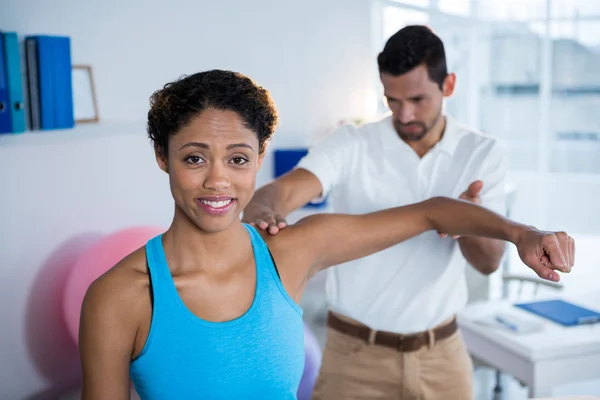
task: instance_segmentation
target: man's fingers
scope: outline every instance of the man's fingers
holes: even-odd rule
[[[268,225],[267,232],[271,234],[275,234],[278,233],[279,229],[277,225],[277,223],[274,216],[270,216],[270,217],[265,218],[265,222],[266,221]]]
[[[468,191],[468,195],[472,197],[477,197],[482,189],[483,187],[483,182],[480,180],[479,180],[472,182],[469,186]]]
[[[277,215],[266,217],[265,220],[268,226],[267,229],[266,227],[267,232],[273,235],[277,234],[279,231],[287,226],[287,223],[285,219],[278,215]]]
[[[449,235],[446,233],[440,233],[438,232],[439,237],[442,238],[447,238]],[[452,235],[451,237],[452,239],[456,239],[460,237],[459,235]]]
[[[266,230],[268,226],[267,222],[263,220],[259,219],[254,222],[254,223],[259,229]]]
[[[279,216],[276,216],[275,220],[276,218],[277,227],[281,229],[281,228],[285,228],[287,225],[287,221],[283,218]]]

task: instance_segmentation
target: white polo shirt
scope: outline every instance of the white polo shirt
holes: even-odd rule
[[[470,183],[478,179],[485,183],[481,193],[482,205],[505,215],[505,200],[504,183],[506,168],[504,150],[496,139],[461,126],[454,118],[447,116],[445,133],[440,141],[421,159],[398,135],[392,124],[392,117],[388,116],[382,120],[359,127],[345,126],[339,128],[310,150],[297,166],[313,173],[321,181],[324,196],[328,195],[335,213],[361,214],[414,203],[436,196],[457,197],[468,188]],[[461,310],[467,302],[465,271],[467,263],[461,252],[457,241],[451,238],[440,238],[436,232],[431,231],[375,254],[331,268],[327,272],[326,292],[330,309],[359,321],[375,329],[407,334],[424,331],[435,327]]]

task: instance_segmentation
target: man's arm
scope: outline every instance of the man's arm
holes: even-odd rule
[[[447,233],[451,235],[478,236],[497,239],[514,243],[517,247],[522,260],[542,278],[557,281],[559,277],[554,268],[567,273],[572,265],[573,240],[563,232],[557,234],[539,231],[533,228],[509,220],[485,208],[460,200],[437,197],[419,203],[363,215],[320,214],[307,217],[287,229],[287,237],[290,245],[295,246],[299,253],[308,254],[311,259],[312,269],[307,271],[309,276],[319,270],[372,254],[430,230]]]
[[[320,196],[322,189],[320,181],[313,173],[301,168],[297,168],[283,175],[279,178],[256,191],[251,201],[244,210],[243,221],[254,224],[259,228],[267,231],[272,234],[276,234],[279,230],[287,225],[285,219],[289,213],[305,205],[312,200]]]
[[[478,174],[480,180],[474,182],[463,192],[459,198],[475,203],[503,215],[506,213],[506,204],[505,183],[507,167],[507,161],[504,148],[499,142],[493,141],[491,146],[483,161],[482,167]],[[460,237],[458,241],[461,251],[468,263],[483,274],[491,274],[498,269],[505,250],[505,243],[495,239],[476,237]]]
[[[361,138],[355,127],[347,125],[337,129],[316,145],[311,147],[307,155],[302,158],[295,169],[280,177],[276,180],[258,190],[251,201],[244,210],[243,221],[253,224],[271,234],[275,234],[287,225],[285,219],[289,213],[303,206],[314,199],[325,196],[339,183],[347,179],[348,170],[360,146]]]
[[[496,271],[499,266],[505,250],[505,242],[495,239],[476,237],[460,237],[458,241],[462,254],[469,263],[482,274],[490,274]],[[469,187],[459,198],[477,204],[481,204],[480,192],[485,184],[481,181],[474,181]],[[499,182],[491,182],[493,186],[491,192],[496,192],[498,189],[503,190],[503,179]],[[500,193],[495,195],[497,204],[499,202],[504,203],[504,194]],[[499,184],[502,187],[498,188]]]
[[[484,275],[488,275],[496,271],[499,267],[506,247],[504,241],[489,238],[471,237],[461,237],[458,240],[461,251],[467,262]]]

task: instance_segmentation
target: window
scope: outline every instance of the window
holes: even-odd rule
[[[383,23],[383,38],[385,38],[383,42],[404,26],[414,24],[428,24],[429,20],[429,15],[425,12],[408,9],[405,9],[392,6],[384,6]]]
[[[535,19],[544,19],[546,12],[546,0],[477,0],[476,3],[478,7],[478,17],[484,20],[505,21],[527,21]]]
[[[600,213],[596,212],[600,188],[600,67],[600,0],[448,0],[397,2],[386,0],[383,9],[381,45],[391,35],[406,24],[417,23],[430,25],[444,42],[449,69],[457,74],[457,86],[454,94],[446,103],[446,110],[461,121],[498,138],[507,150],[509,165],[508,183],[517,189],[510,217],[547,229],[565,229],[578,240],[585,241],[591,250],[600,245]],[[595,261],[588,257],[583,261],[580,257],[578,264],[582,269],[585,264],[594,265]],[[513,264],[521,264],[514,252],[511,257]]]
[[[600,63],[600,26],[597,22],[572,20],[568,21],[552,22],[550,26],[553,46],[552,96],[550,106],[550,146],[551,156],[548,161],[548,168],[551,172],[600,174],[600,114],[600,71],[597,67]]]
[[[593,0],[552,0],[551,7],[551,18],[556,19],[575,19],[579,17],[600,17],[600,2]]]
[[[438,4],[439,10],[445,13],[452,14],[461,15],[465,16],[469,15],[470,11],[471,0],[438,0]]]
[[[391,1],[399,3],[398,6],[405,5],[412,6],[425,7],[429,7],[430,3],[430,0],[391,0]]]

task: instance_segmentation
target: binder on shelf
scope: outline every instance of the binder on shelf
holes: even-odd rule
[[[71,53],[69,37],[40,35],[32,37],[35,41],[37,60],[37,83],[38,91],[40,128],[44,130],[73,128],[74,124]],[[32,87],[33,97],[35,98],[35,87]],[[36,108],[36,103],[32,102],[32,107]],[[35,77],[30,79],[35,82]],[[36,124],[33,120],[32,126]]]
[[[40,100],[38,70],[37,43],[36,39],[33,37],[27,37],[25,40],[25,55],[27,70],[28,104],[29,116],[29,125],[31,130],[41,130]]]
[[[12,133],[20,133],[25,131],[25,114],[23,94],[21,74],[21,63],[18,39],[16,32],[4,32],[2,34],[5,64],[5,72],[8,91],[8,105],[10,116]]]
[[[49,36],[38,36],[34,38],[37,42],[38,74],[38,78],[40,105],[40,128],[44,130],[55,129],[54,95],[53,80],[54,71],[53,50],[53,39]]]
[[[54,37],[53,49],[54,73],[54,83],[53,81],[54,96],[55,128],[60,129],[72,128],[74,124],[73,93],[72,86],[72,69],[70,45],[70,37]]]
[[[5,70],[5,59],[4,50],[3,37],[0,33],[0,134],[4,133],[8,133],[12,132],[8,94],[8,88]]]
[[[274,151],[274,178],[278,178],[280,176],[293,169],[298,163],[308,152],[308,148],[296,148],[292,149],[278,149]],[[324,208],[327,204],[327,198],[322,198],[311,201],[304,206],[306,208]]]

